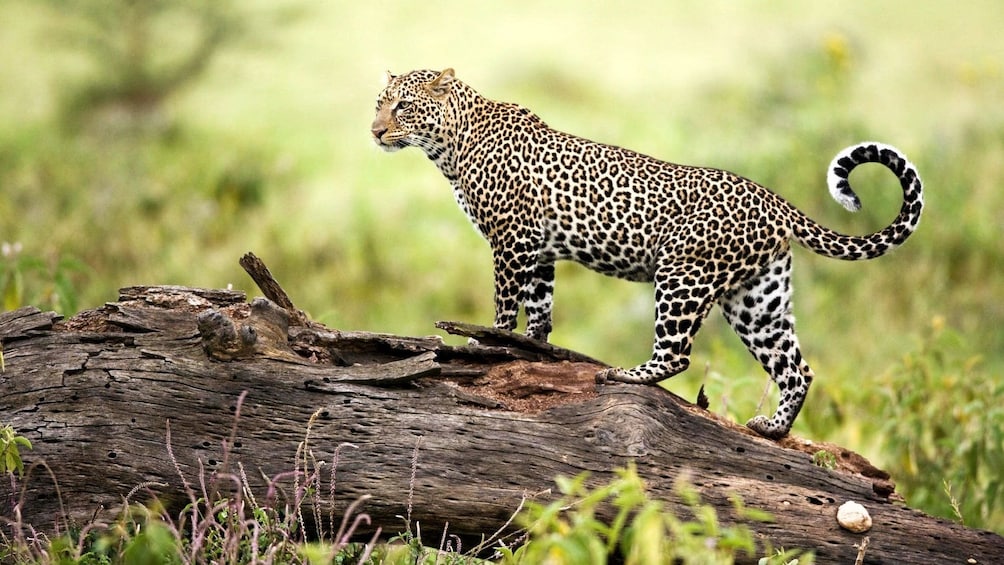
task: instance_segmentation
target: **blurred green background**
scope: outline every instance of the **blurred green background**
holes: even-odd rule
[[[879,167],[864,167],[852,178],[865,207],[853,216],[828,198],[824,169],[838,149],[871,138],[904,149],[925,179],[927,208],[919,231],[903,248],[877,261],[845,264],[796,250],[795,307],[804,352],[819,376],[794,433],[847,446],[889,470],[912,506],[1004,532],[1004,275],[1004,4],[998,0],[801,3],[708,1],[631,3],[560,1],[460,2],[6,0],[0,4],[0,285],[5,310],[29,303],[71,314],[115,299],[117,288],[141,283],[255,289],[236,261],[247,250],[262,257],[297,304],[330,327],[424,335],[442,318],[490,324],[492,317],[490,251],[456,207],[445,180],[417,149],[386,156],[370,142],[368,128],[384,72],[447,67],[488,97],[525,104],[556,128],[678,162],[730,169],[772,188],[824,224],[854,234],[877,230],[894,217],[901,197],[895,178]],[[554,342],[622,366],[646,360],[652,337],[652,289],[562,264],[558,272]],[[704,383],[714,410],[742,422],[754,414],[768,379],[716,311],[698,338],[691,370],[664,384],[691,400]]]

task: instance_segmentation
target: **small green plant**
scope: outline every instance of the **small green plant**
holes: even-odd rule
[[[17,473],[19,477],[23,476],[24,471],[24,467],[20,452],[20,448],[32,449],[31,442],[26,438],[17,434],[12,425],[4,425],[0,430],[0,475],[4,475],[8,473]]]
[[[944,492],[949,501],[955,518],[961,525],[965,525],[965,521],[961,511],[959,502],[952,492],[952,487],[950,482],[944,479],[943,484]]]
[[[117,521],[102,535],[98,536],[87,553],[83,554],[80,560],[86,563],[147,563],[153,565],[168,565],[182,562],[180,550],[176,534],[169,525],[159,518],[156,504],[149,506],[135,504],[124,508]]]
[[[627,564],[683,563],[688,564],[732,564],[740,555],[749,558],[757,554],[756,540],[751,529],[743,524],[721,525],[713,507],[702,503],[697,490],[682,480],[678,482],[676,492],[694,518],[688,521],[680,519],[660,502],[649,497],[634,465],[616,471],[618,477],[609,484],[591,490],[586,487],[587,474],[556,480],[562,497],[548,505],[530,504],[521,519],[527,529],[527,542],[516,549],[501,548],[499,554],[503,564],[540,563],[568,564],[581,563],[605,564],[619,553]],[[740,500],[734,498],[733,503],[736,513],[741,519],[762,522],[771,520],[768,514],[744,507]],[[788,563],[794,557],[791,552],[774,553],[768,549],[767,563]],[[604,520],[598,515],[612,504],[615,513],[612,519]]]
[[[812,455],[813,464],[820,467],[831,470],[836,468],[836,458],[831,452],[824,450],[819,450]]]

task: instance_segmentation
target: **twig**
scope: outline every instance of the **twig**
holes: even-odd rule
[[[609,365],[586,355],[563,348],[514,332],[459,322],[445,321],[437,321],[435,326],[451,334],[477,339],[480,345],[510,347],[555,360],[590,363],[605,367]]]
[[[411,461],[411,474],[409,482],[409,487],[407,501],[407,509],[405,521],[407,530],[410,535],[411,531],[411,520],[413,505],[414,492],[418,463],[419,453],[423,438],[423,436],[419,436],[416,441]]]
[[[300,326],[309,326],[309,317],[301,310],[297,309],[286,292],[276,280],[262,260],[250,252],[242,256],[239,263],[249,275],[266,298],[287,311],[291,317],[291,321]]]
[[[866,551],[869,543],[869,539],[866,535],[862,540],[858,547],[858,553],[854,565],[863,565]]]

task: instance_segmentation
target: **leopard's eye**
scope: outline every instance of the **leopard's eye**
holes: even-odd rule
[[[406,111],[412,107],[413,103],[407,100],[398,100],[394,106],[394,112]]]

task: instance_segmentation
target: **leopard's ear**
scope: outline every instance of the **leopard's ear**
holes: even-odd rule
[[[427,87],[431,95],[438,97],[442,97],[448,94],[455,79],[454,69],[448,68],[439,73],[439,74],[434,80],[429,83]]]
[[[388,86],[393,79],[396,78],[388,69],[386,72],[385,70],[384,81],[384,86]]]

